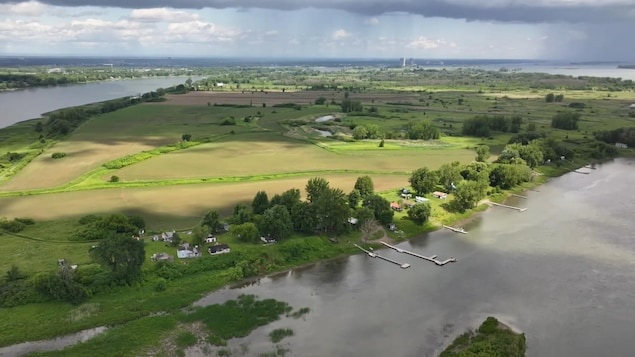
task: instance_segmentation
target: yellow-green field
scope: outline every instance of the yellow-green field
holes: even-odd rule
[[[143,215],[151,229],[175,229],[191,227],[198,222],[205,211],[211,209],[218,209],[227,215],[238,202],[250,203],[257,191],[265,190],[270,197],[277,193],[281,193],[291,188],[297,188],[303,191],[307,181],[313,176],[301,177],[268,181],[220,184],[181,185],[165,187],[129,188],[81,191],[41,195],[8,197],[0,197],[0,217],[31,217],[37,220],[51,220],[82,216],[91,213],[120,212]],[[376,190],[380,191],[407,185],[408,175],[372,175]],[[316,175],[327,179],[333,187],[341,187],[346,193],[351,190],[358,175]]]
[[[388,147],[378,149],[378,141],[366,146],[355,143],[343,143],[334,141],[323,145],[328,148],[329,144],[338,149],[329,150],[307,142],[288,138],[276,133],[264,133],[257,135],[241,135],[240,138],[228,137],[221,141],[197,146],[193,148],[159,156],[119,170],[117,174],[124,180],[140,180],[237,176],[314,171],[345,170],[360,170],[408,173],[422,166],[426,166],[435,169],[444,163],[456,160],[467,163],[475,157],[474,150],[459,149],[437,149],[425,147],[401,147],[397,150],[392,150]]]

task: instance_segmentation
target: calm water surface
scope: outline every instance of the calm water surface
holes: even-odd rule
[[[310,307],[311,312],[302,319],[284,319],[257,330],[246,338],[233,342],[250,344],[250,354],[273,350],[266,334],[276,328],[292,328],[296,335],[283,340],[293,356],[434,356],[458,334],[469,328],[474,328],[489,314],[528,334],[528,356],[545,357],[633,356],[635,329],[635,195],[631,185],[635,180],[635,162],[621,159],[599,166],[588,175],[571,173],[527,193],[528,199],[515,198],[510,204],[529,208],[523,213],[503,208],[492,208],[465,227],[469,233],[465,235],[442,230],[398,245],[403,248],[426,254],[438,254],[441,260],[452,255],[460,261],[442,267],[390,250],[382,250],[380,254],[413,265],[405,271],[394,265],[362,255],[326,262],[273,277],[263,278],[249,286],[225,289],[211,294],[196,304],[218,303],[245,293],[286,301],[296,308]]]
[[[121,80],[53,87],[28,89],[5,92],[0,92],[0,128],[22,121],[40,117],[43,113],[62,108],[81,105],[129,96],[138,95],[158,89],[184,83],[187,79],[186,77],[164,77],[160,78]]]

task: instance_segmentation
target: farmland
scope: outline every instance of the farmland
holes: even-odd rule
[[[87,274],[106,275],[88,254],[96,240],[76,240],[80,217],[118,213],[142,218],[149,235],[175,230],[185,236],[200,227],[205,211],[216,211],[222,221],[235,219],[237,204],[245,204],[249,218],[239,224],[261,225],[265,212],[256,213],[252,203],[257,192],[264,191],[272,198],[294,188],[300,190],[297,205],[312,204],[305,189],[310,178],[324,177],[338,202],[344,202],[346,218],[364,209],[361,202],[349,202],[357,178],[370,176],[378,200],[404,203],[398,189],[408,186],[413,171],[422,168],[455,170],[450,180],[434,182],[432,190],[449,190],[456,184],[483,182],[479,198],[462,209],[455,209],[450,203],[432,200],[430,217],[418,223],[404,211],[388,213],[403,232],[386,232],[384,236],[397,241],[463,218],[483,208],[481,199],[502,200],[508,191],[542,183],[547,175],[560,173],[615,154],[607,150],[616,148],[594,140],[594,132],[632,126],[635,120],[628,108],[633,91],[632,83],[533,75],[461,71],[380,70],[354,68],[331,73],[314,71],[298,74],[296,69],[282,70],[269,78],[267,69],[223,69],[241,80],[218,89],[210,80],[192,84],[189,92],[95,114],[64,135],[34,130],[39,122],[48,127],[46,117],[0,130],[0,152],[7,152],[0,162],[0,217],[30,222],[19,232],[0,231],[4,252],[10,252],[0,260],[0,271],[10,271],[14,265],[30,278],[55,272],[59,256],[81,266],[92,266]],[[355,251],[351,244],[332,244],[328,239],[338,235],[348,241],[362,242],[362,231],[348,227],[336,232],[315,223],[309,232],[295,230],[264,254],[259,244],[243,241],[232,231],[218,235],[233,248],[227,264],[217,268],[207,257],[190,264],[173,264],[176,274],[165,279],[160,266],[150,261],[149,255],[167,249],[163,242],[146,242],[142,278],[131,288],[91,278],[85,284],[91,289],[90,301],[101,304],[101,310],[67,326],[38,325],[24,336],[21,323],[49,306],[63,307],[50,313],[49,320],[64,319],[75,308],[33,293],[23,298],[30,303],[13,308],[2,326],[12,333],[3,337],[0,345],[47,337],[105,324],[145,323],[140,317],[167,310],[167,319],[207,290],[257,274],[263,274]],[[514,137],[531,136],[535,147],[554,157],[555,164],[541,153],[533,166],[520,157],[511,157],[510,162],[494,163]],[[516,117],[518,126],[478,136],[464,132],[464,125],[477,117],[509,123]],[[490,170],[503,167],[513,169],[522,167],[527,175],[505,187],[489,175]],[[562,112],[580,114],[576,130],[552,128],[552,118]],[[491,154],[474,165],[476,149],[487,146]],[[170,289],[157,282],[179,278],[179,289]],[[545,96],[550,93],[562,94],[564,100],[546,103]],[[384,224],[377,226],[378,237],[383,237]],[[416,136],[417,124],[426,135]],[[192,274],[182,278],[181,269]]]

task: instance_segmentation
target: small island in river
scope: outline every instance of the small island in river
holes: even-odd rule
[[[457,337],[450,346],[441,353],[440,357],[488,356],[525,357],[526,342],[524,334],[515,332],[508,326],[500,322],[495,317],[488,317],[476,331],[469,331]]]

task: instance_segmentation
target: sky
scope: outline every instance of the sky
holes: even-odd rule
[[[377,58],[482,59],[545,59],[579,61],[635,61],[635,0],[44,0],[38,1],[0,0],[0,55],[45,55],[167,57]]]

